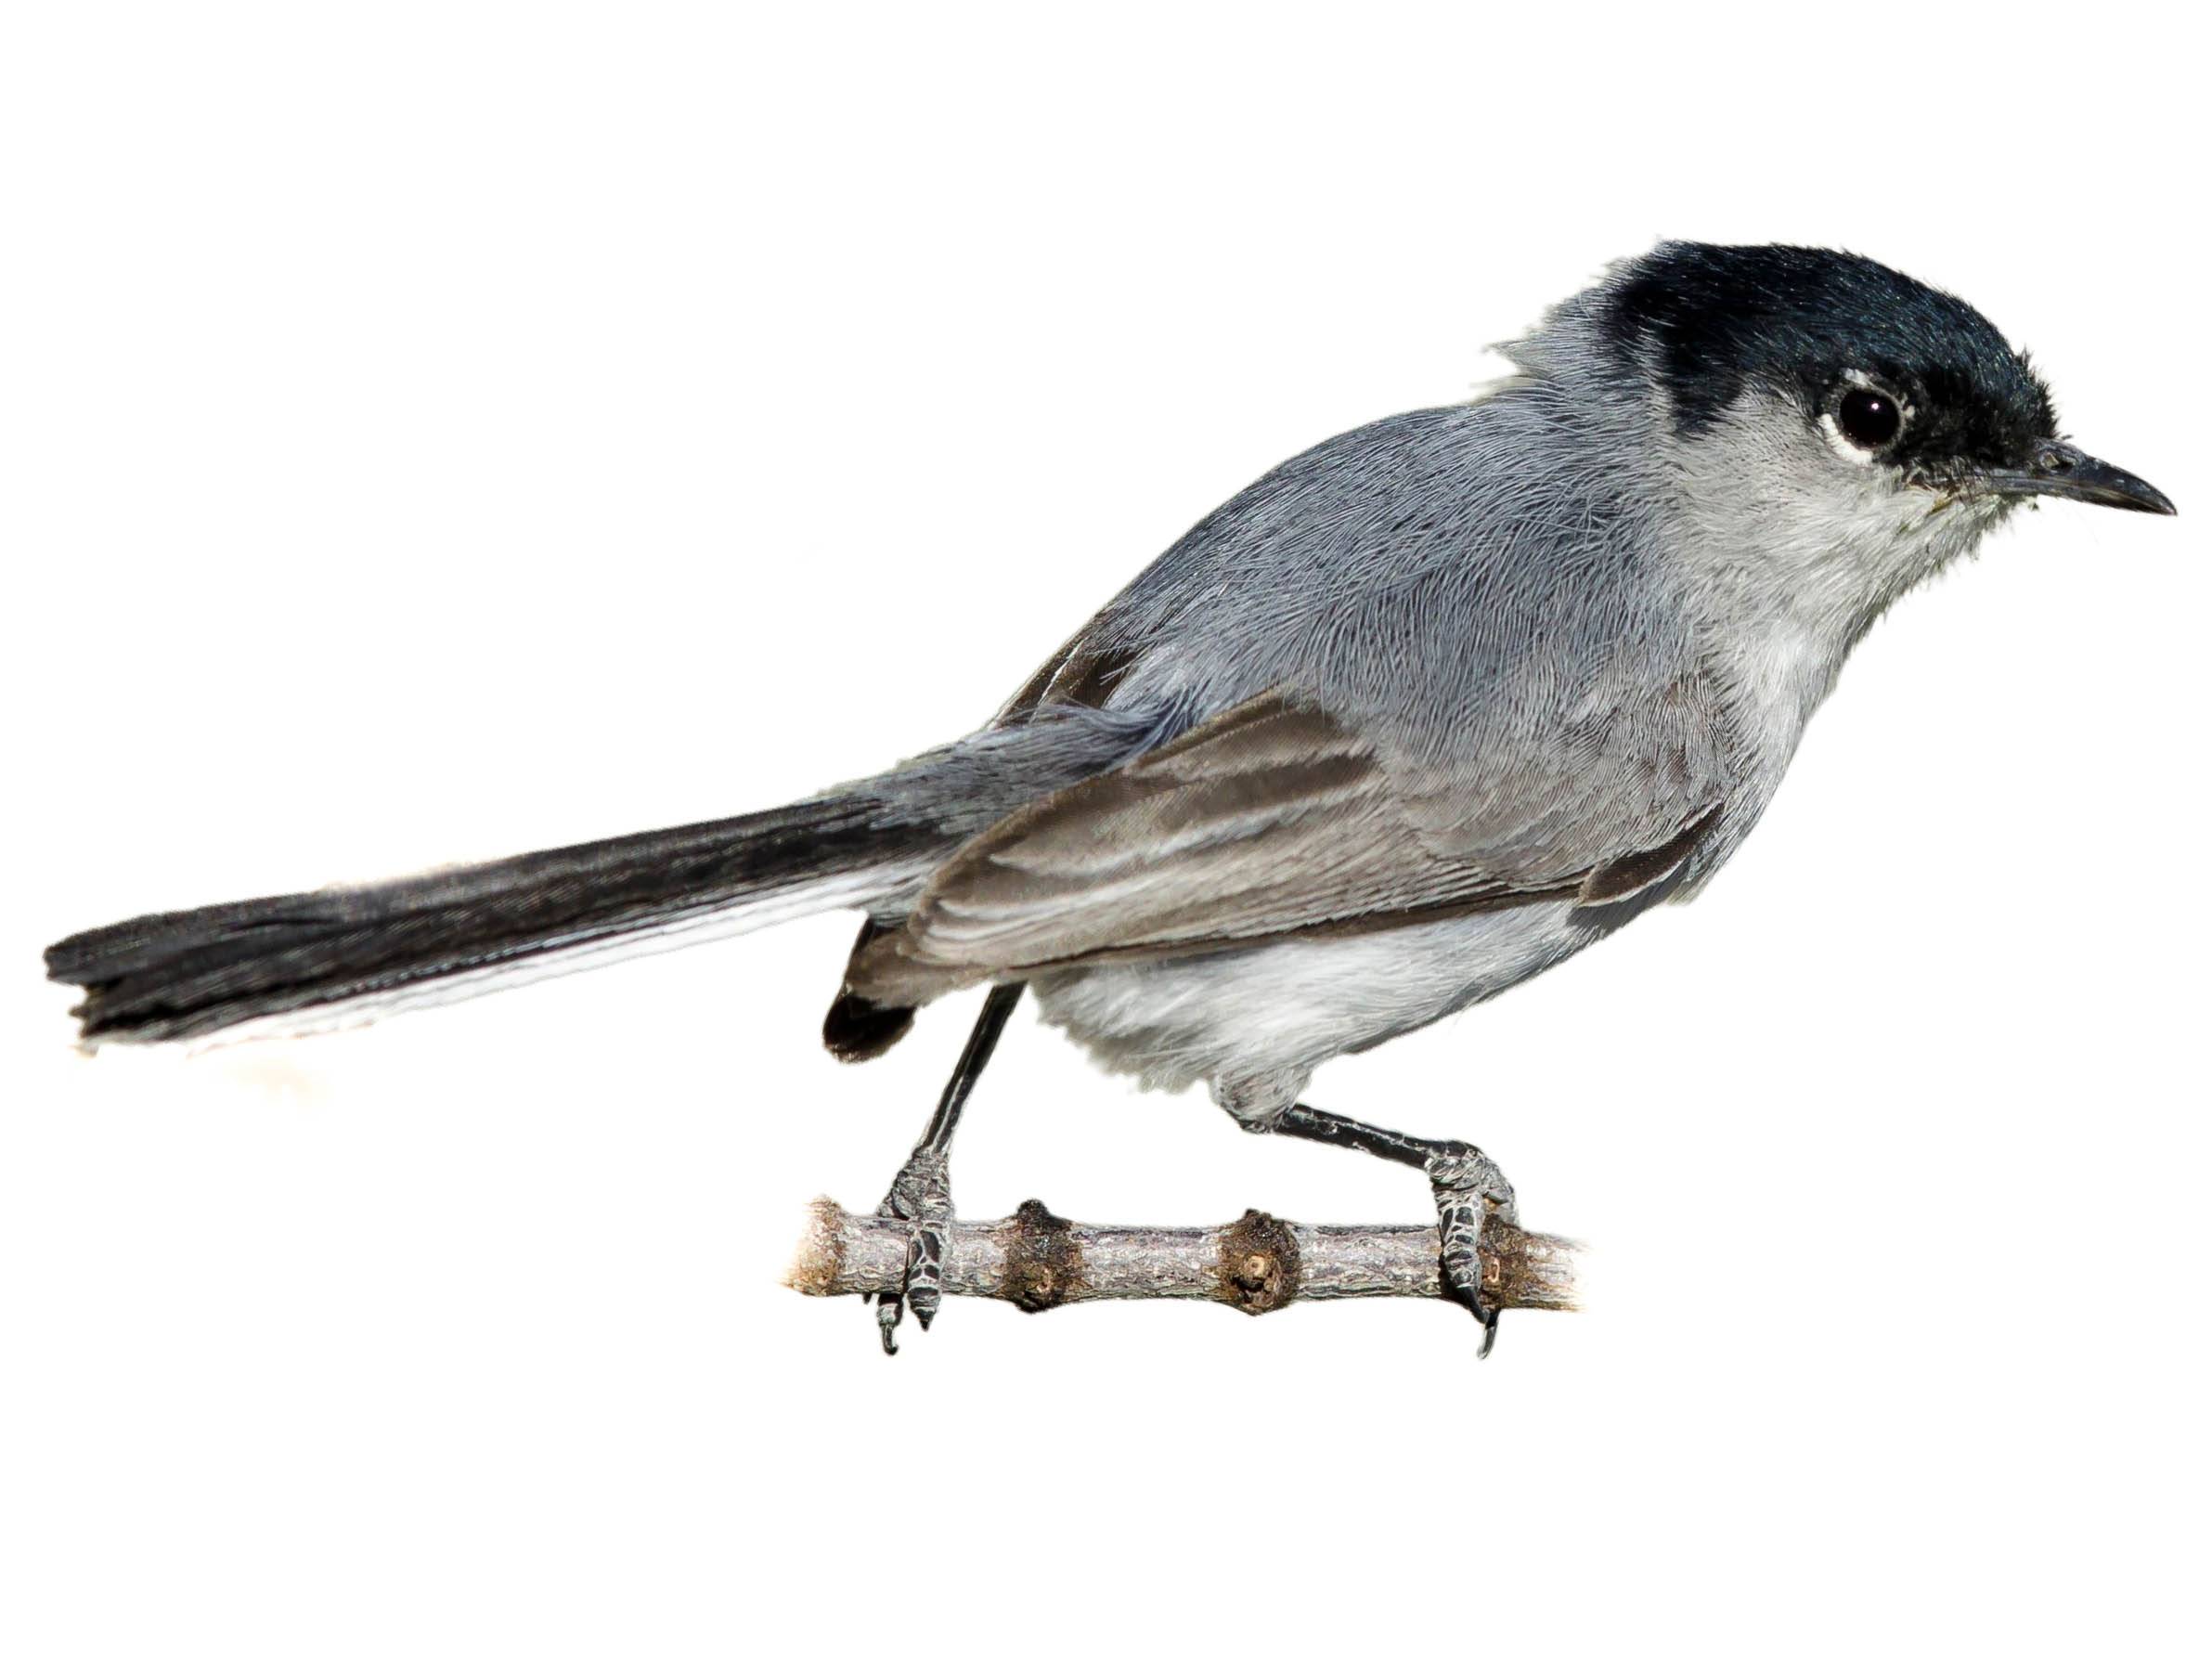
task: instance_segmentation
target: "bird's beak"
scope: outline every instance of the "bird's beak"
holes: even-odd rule
[[[2178,511],[2167,497],[2141,478],[2090,456],[2072,444],[2054,440],[2039,445],[2030,467],[2019,470],[1996,470],[1984,474],[1982,481],[1990,491],[2000,495],[2058,497],[2127,510],[2173,515]]]

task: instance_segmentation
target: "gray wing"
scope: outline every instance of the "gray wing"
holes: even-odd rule
[[[1675,874],[1695,882],[1741,831],[1726,810],[1746,771],[1723,688],[1703,662],[1646,515],[1537,391],[1507,389],[1475,405],[1402,415],[1337,437],[1280,466],[1199,523],[1036,675],[1007,714],[1066,698],[1118,708],[1158,707],[1176,739],[1141,758],[1019,809],[950,856],[901,921],[868,941],[854,961],[854,985],[879,1000],[915,1004],[964,983],[1082,962],[1196,953],[1328,929],[1389,927],[1453,913],[1554,900],[1623,906]]]
[[[1518,796],[1460,768],[1424,766],[1386,756],[1339,717],[1271,693],[1231,708],[1142,759],[1030,803],[969,842],[933,875],[902,927],[872,942],[856,965],[867,994],[923,998],[985,978],[1095,961],[1197,953],[1320,930],[1380,927],[1544,900],[1611,904],[1656,885],[1685,863],[1719,818],[1720,802],[1684,783],[1624,816],[1575,788],[1587,770],[1566,765]]]

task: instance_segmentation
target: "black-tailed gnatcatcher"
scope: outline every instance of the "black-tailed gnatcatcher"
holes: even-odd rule
[[[931,999],[981,982],[992,987],[958,1070],[886,1204],[912,1226],[905,1298],[925,1328],[936,1311],[950,1200],[945,1157],[963,1102],[1022,991],[1104,1065],[1169,1089],[1201,1081],[1245,1128],[1345,1143],[1425,1170],[1441,1212],[1444,1283],[1494,1333],[1476,1249],[1485,1217],[1511,1217],[1512,1189],[1477,1148],[1386,1132],[1300,1103],[1314,1068],[1429,1023],[1556,965],[1659,901],[1696,894],[1756,823],[1848,652],[1883,609],[2037,495],[2171,514],[2160,491],[2062,440],[2044,383],[1987,320],[1963,303],[1861,257],[1811,249],[1669,243],[1617,267],[1507,351],[1518,373],[1472,403],[1399,415],[1333,438],[1280,466],[1206,517],[1063,646],[980,732],[880,774],[781,810],[395,881],[152,915],[78,935],[47,952],[50,975],[86,988],[78,1014],[86,1041],[158,1041],[345,1023],[836,908],[866,913],[823,1037],[847,1060],[881,1055]],[[903,1302],[889,1296],[877,1309],[886,1350]]]

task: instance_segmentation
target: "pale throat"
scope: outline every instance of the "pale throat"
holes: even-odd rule
[[[1755,742],[1777,763],[1787,761],[1854,646],[1891,603],[1971,549],[2004,514],[2000,505],[1945,499],[1882,471],[1838,477],[1832,460],[1768,451],[1715,497],[1693,491],[1686,501],[1678,567],[1693,603],[1706,620],[1706,658],[1728,689]],[[1754,538],[1743,538],[1743,525],[1757,525]]]

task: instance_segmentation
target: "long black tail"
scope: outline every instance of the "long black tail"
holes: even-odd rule
[[[1153,726],[1142,718],[1085,711],[1017,728],[994,728],[867,783],[796,806],[728,820],[565,848],[373,886],[293,894],[150,915],[81,933],[45,952],[48,977],[86,989],[75,1012],[86,1041],[162,1041],[194,1038],[251,1021],[279,1020],[284,1030],[340,1024],[740,931],[827,909],[898,907],[945,852],[1017,804],[1109,767],[1145,744]]]
[[[80,934],[51,947],[45,957],[49,977],[84,986],[87,995],[75,1011],[86,1040],[155,1041],[194,1037],[254,1019],[319,1008],[346,1020],[595,964],[623,945],[665,947],[819,910],[869,902],[895,887],[935,838],[871,825],[867,800],[844,797],[718,823],[563,849],[385,885],[279,896],[144,917]]]

